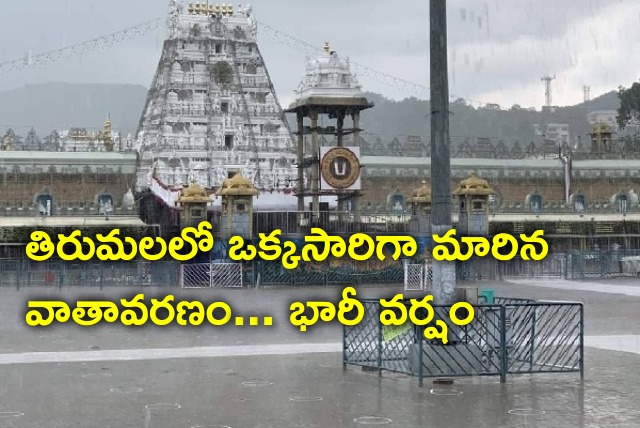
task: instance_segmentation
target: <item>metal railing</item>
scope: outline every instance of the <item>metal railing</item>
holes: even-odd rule
[[[430,235],[430,215],[414,215],[408,211],[367,211],[363,209],[357,215],[352,212],[322,211],[317,213],[289,211],[262,211],[253,213],[253,232],[255,237],[260,233],[270,233],[278,228],[285,235],[308,234],[313,227],[320,227],[329,233],[338,234],[367,233],[372,234],[404,234],[408,233]],[[540,213],[540,221],[544,226],[538,225],[537,228],[543,228],[546,234],[552,234],[577,239],[581,237],[588,240],[600,237],[604,239],[615,233],[619,242],[625,239],[631,243],[636,242],[640,226],[636,217],[620,217],[613,221],[609,218],[606,222],[598,222],[592,223],[583,221],[587,215],[597,213],[592,210],[581,214],[569,211],[556,210]],[[512,230],[514,234],[529,232],[517,229],[516,225],[522,226],[525,220],[534,223],[528,216],[537,214],[520,210],[520,214],[516,212],[496,212],[496,217],[489,216],[489,228],[493,234]],[[549,215],[562,213],[571,215],[559,223],[551,221]],[[218,211],[209,212],[212,224],[219,223],[222,213]],[[458,221],[457,208],[453,212],[454,226]],[[614,211],[601,211],[601,214]],[[622,230],[623,222],[626,229]]]
[[[340,266],[331,266],[325,263],[316,265],[301,263],[296,269],[290,270],[285,269],[280,262],[260,261],[249,267],[253,275],[245,275],[257,280],[257,275],[260,274],[260,286],[314,286],[383,284],[392,285],[400,285],[404,283],[404,269],[401,261],[389,266],[381,268],[375,265],[374,261],[360,262],[352,261],[340,263]]]
[[[280,261],[257,261],[240,264],[226,263],[212,263],[216,270],[212,275],[206,262],[200,270],[197,264],[185,264],[175,261],[164,261],[152,262],[141,260],[126,262],[67,262],[59,259],[37,262],[29,260],[24,253],[24,245],[0,245],[0,287],[45,287],[88,286],[142,286],[181,287],[181,278],[185,287],[255,287],[259,284],[263,287],[292,287],[384,284],[390,286],[401,286],[418,291],[429,291],[431,280],[431,269],[421,260],[401,260],[385,262],[370,260],[361,262],[352,260],[337,260],[318,263],[300,263],[296,269],[286,270]],[[461,282],[470,281],[488,281],[515,278],[545,278],[579,280],[633,276],[640,276],[640,250],[619,250],[615,251],[584,251],[550,254],[542,261],[515,259],[506,262],[488,258],[477,258],[456,263],[457,280]],[[214,284],[210,283],[210,278],[215,278]],[[412,271],[405,273],[405,266]],[[505,304],[512,301],[498,301]]]
[[[361,366],[377,369],[381,375],[383,370],[416,376],[422,387],[424,378],[444,376],[454,377],[465,376],[500,376],[501,382],[506,382],[507,374],[525,374],[579,372],[582,378],[584,374],[584,326],[583,305],[579,303],[541,302],[523,301],[519,303],[474,306],[475,317],[471,323],[463,327],[455,326],[448,318],[450,306],[434,306],[435,318],[445,321],[448,327],[449,339],[447,344],[424,339],[424,326],[418,326],[409,321],[402,327],[386,327],[379,321],[382,308],[379,301],[364,299],[365,317],[357,326],[343,326],[343,364]]]
[[[317,227],[322,229],[329,233],[406,233],[412,230],[419,230],[415,220],[411,214],[403,212],[398,213],[388,212],[384,213],[364,212],[357,216],[353,213],[343,212],[322,211],[316,214],[309,212],[260,212],[254,214],[254,230],[256,234],[262,232],[269,233],[277,228],[284,234],[300,234],[309,233],[312,227]],[[425,222],[423,231],[427,231]]]
[[[567,271],[566,278],[581,280],[597,278],[608,278],[628,276],[640,276],[640,266],[634,266],[636,263],[628,263],[640,256],[640,250],[593,250],[589,251],[572,252],[567,254]]]
[[[175,261],[164,261],[154,262],[142,261],[120,262],[67,262],[60,260],[52,260],[44,262],[35,262],[28,260],[17,260],[0,260],[0,286],[21,288],[26,287],[78,287],[82,286],[91,287],[143,286],[166,287],[177,287],[179,283],[179,273],[180,263]]]
[[[181,288],[243,288],[243,275],[242,264],[234,263],[206,263],[204,264],[184,264],[180,266],[179,283]]]
[[[139,217],[139,209],[136,207],[124,208],[115,206],[114,210],[107,215],[100,213],[99,207],[95,206],[71,203],[62,203],[64,204],[54,206],[51,211],[51,215],[46,217],[106,217]],[[23,205],[19,202],[14,203],[4,203],[0,204],[0,217],[41,217],[42,215],[36,206],[31,206]]]
[[[546,258],[540,261],[530,260],[524,260],[518,257],[508,261],[499,261],[492,258],[474,258],[467,261],[456,261],[456,272],[458,281],[472,281],[495,280],[514,278],[535,278],[581,280],[600,278],[611,278],[629,276],[640,276],[640,259],[637,264],[634,260],[640,256],[640,249],[632,249],[628,250],[590,250],[548,254]]]

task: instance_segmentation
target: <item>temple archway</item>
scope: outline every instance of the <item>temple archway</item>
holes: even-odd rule
[[[543,211],[543,199],[541,195],[536,191],[534,191],[526,197],[525,202],[525,209],[530,212],[535,213],[539,213]]]
[[[45,188],[34,196],[34,204],[39,215],[44,216],[49,216],[53,215],[54,211],[54,199],[52,194],[48,188]]]

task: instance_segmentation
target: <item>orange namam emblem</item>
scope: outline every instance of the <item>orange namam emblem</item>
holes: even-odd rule
[[[345,189],[354,185],[359,178],[361,166],[357,156],[351,150],[341,147],[330,149],[322,159],[321,168],[322,176],[327,184],[333,188],[340,189]]]

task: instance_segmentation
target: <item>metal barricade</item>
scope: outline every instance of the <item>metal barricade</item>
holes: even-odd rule
[[[409,319],[403,326],[384,326],[379,319],[383,309],[378,300],[364,300],[365,316],[358,325],[343,327],[343,364],[362,366],[416,376],[421,386],[424,378],[444,376],[500,376],[501,382],[506,382],[507,374],[521,374],[579,372],[582,378],[584,369],[584,318],[582,303],[543,302],[509,299],[502,304],[473,306],[475,315],[473,321],[465,326],[457,326],[449,318],[450,306],[433,306],[435,318],[447,323],[449,333],[447,345],[437,341],[429,341],[424,338],[424,326],[415,325]]]

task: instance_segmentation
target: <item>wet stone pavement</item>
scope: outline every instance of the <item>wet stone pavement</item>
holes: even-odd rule
[[[561,281],[531,284],[522,281],[493,285],[498,295],[584,301],[587,339],[585,381],[580,381],[578,374],[509,376],[507,384],[499,384],[499,377],[457,379],[453,385],[435,385],[428,379],[420,389],[415,378],[392,373],[365,372],[353,366],[344,371],[340,352],[341,330],[340,325],[317,326],[302,334],[288,323],[289,303],[338,296],[340,289],[238,291],[216,291],[144,290],[145,294],[176,294],[178,299],[225,300],[240,314],[274,317],[274,327],[152,327],[131,328],[112,326],[85,328],[69,325],[35,329],[25,326],[26,301],[43,298],[72,301],[80,299],[117,299],[134,295],[140,289],[74,290],[0,290],[0,427],[85,428],[163,428],[218,427],[243,428],[364,427],[368,426],[457,428],[462,427],[640,427],[640,369],[640,297],[616,293],[616,287],[640,286],[639,282],[609,282],[595,291],[574,290],[575,284]],[[402,289],[367,288],[359,290],[359,296],[374,297],[394,294]]]

